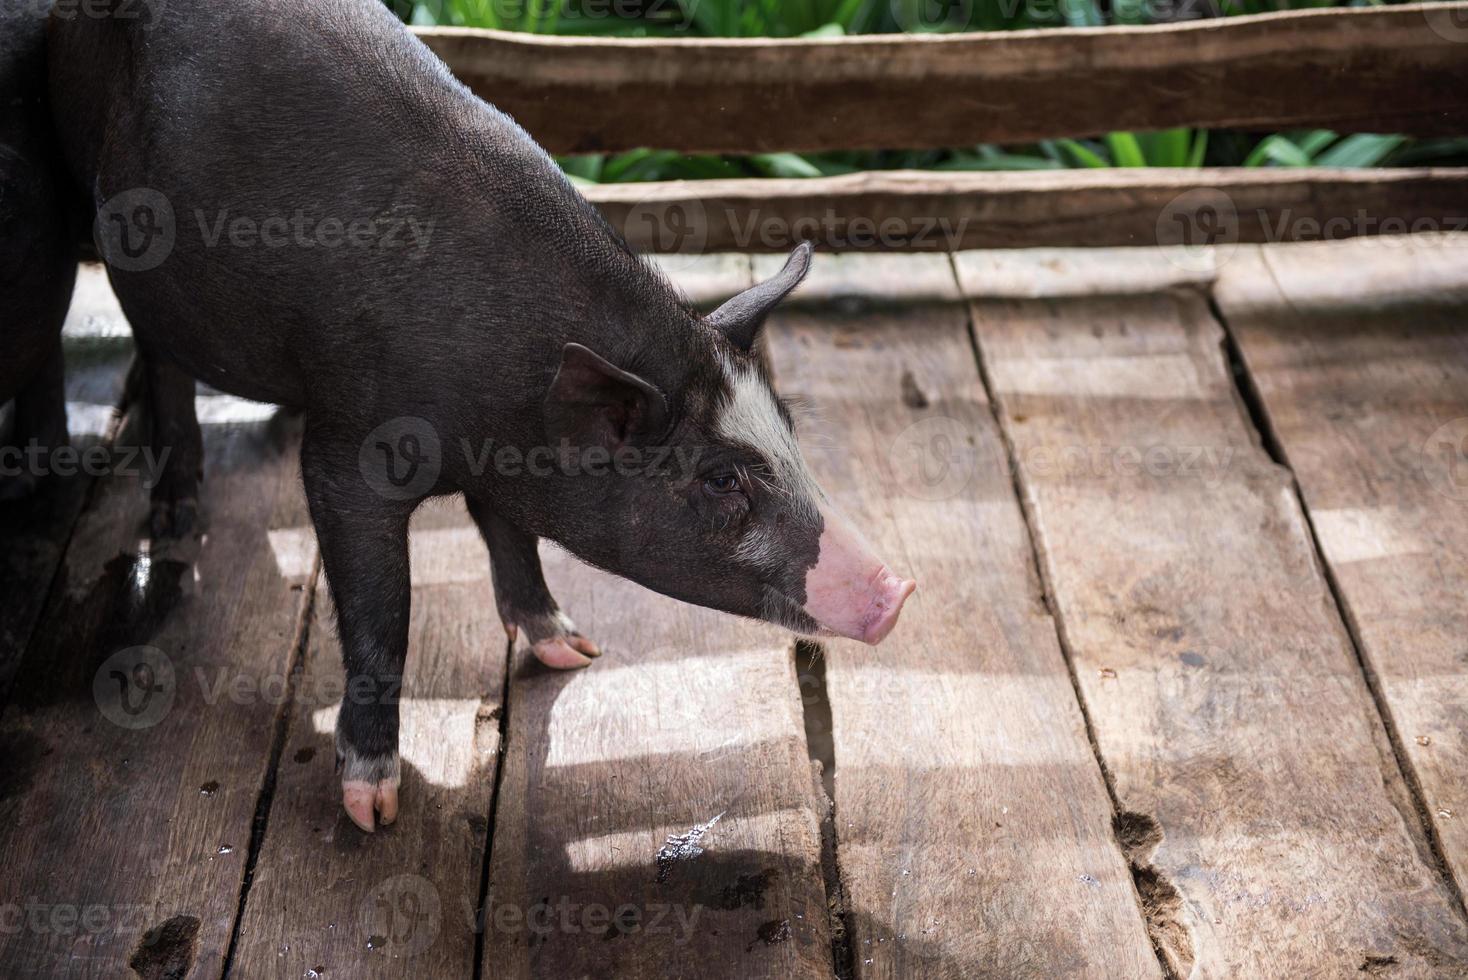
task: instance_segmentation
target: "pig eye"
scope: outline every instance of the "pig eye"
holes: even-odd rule
[[[736,474],[729,473],[713,477],[705,481],[705,486],[708,491],[714,494],[723,495],[738,492],[741,487],[740,481]]]

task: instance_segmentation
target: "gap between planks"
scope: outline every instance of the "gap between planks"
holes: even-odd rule
[[[1256,430],[1262,447],[1274,461],[1289,473],[1291,490],[1304,518],[1315,560],[1348,636],[1353,653],[1389,745],[1393,762],[1403,779],[1421,837],[1461,919],[1468,923],[1468,906],[1452,867],[1417,768],[1412,763],[1389,697],[1366,651],[1366,644],[1335,567],[1327,558],[1314,507],[1310,507],[1284,442],[1274,424],[1261,390],[1242,348],[1235,328],[1215,295],[1209,294],[1210,311],[1223,331],[1224,354],[1232,370],[1241,407]],[[1257,247],[1259,271],[1267,275],[1283,306],[1294,308],[1271,260],[1269,248]]]

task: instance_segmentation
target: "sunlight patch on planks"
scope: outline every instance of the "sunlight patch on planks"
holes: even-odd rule
[[[1416,516],[1396,507],[1367,507],[1311,511],[1311,519],[1326,559],[1334,565],[1407,555],[1430,556],[1434,550],[1430,541],[1414,525],[1418,522]]]
[[[1166,354],[1142,355],[1118,357],[1065,357],[1019,358],[996,365],[992,375],[995,392],[1022,395],[1064,395],[1113,398],[1170,399],[1206,398],[1210,396],[1187,355]]]

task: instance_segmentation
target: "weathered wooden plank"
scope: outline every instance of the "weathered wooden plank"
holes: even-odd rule
[[[1111,827],[1113,812],[1034,569],[1031,548],[998,433],[980,382],[961,304],[930,304],[844,314],[827,308],[779,315],[770,327],[770,355],[783,388],[807,398],[818,421],[807,443],[825,484],[893,566],[921,583],[894,634],[875,650],[844,641],[826,643],[825,670],[833,720],[837,854],[847,905],[848,940],[858,977],[1160,977],[1127,866]],[[821,256],[815,264],[806,300],[901,295],[906,287],[946,281],[949,297],[958,296],[948,257]]]
[[[665,978],[830,977],[832,969],[821,863],[821,805],[806,752],[790,638],[778,631],[683,605],[581,566],[547,548],[547,578],[561,603],[606,652],[590,669],[552,674],[519,650],[510,678],[506,753],[496,809],[483,974],[498,978],[598,976]]]
[[[96,469],[82,454],[109,444],[115,433],[114,412],[121,402],[123,384],[132,346],[125,323],[104,278],[89,275],[79,278],[73,306],[86,308],[88,317],[70,316],[66,325],[68,427],[78,456],[67,475],[53,474],[32,497],[0,506],[0,594],[6,598],[0,605],[0,705],[41,613],[74,526],[93,483]],[[77,342],[87,326],[105,322],[121,326],[122,333],[107,346]],[[7,466],[23,464],[23,460],[6,461]]]
[[[1252,249],[1224,267],[1216,294],[1278,443],[1298,479],[1316,536],[1401,753],[1414,775],[1430,825],[1460,892],[1468,887],[1468,658],[1463,641],[1468,632],[1468,353],[1468,235],[1365,245]]]
[[[1020,473],[1027,507],[1061,629],[1119,805],[1118,836],[1129,851],[1155,942],[1178,975],[1271,977],[1342,976],[1392,967],[1412,976],[1461,976],[1468,963],[1468,931],[1431,854],[1316,557],[1288,474],[1267,459],[1246,419],[1220,350],[1221,332],[1198,291],[1145,296],[975,301],[972,307],[981,352]],[[961,256],[958,263],[970,296],[985,296],[982,256]]]
[[[1314,168],[1258,169],[1219,168],[1187,169],[1136,168],[1129,169],[987,173],[884,171],[814,179],[744,179],[596,185],[584,191],[634,246],[642,250],[697,252],[709,250],[783,252],[806,238],[834,251],[929,251],[1046,246],[1200,245],[1305,240],[1468,228],[1468,170],[1460,168],[1337,170]]]
[[[951,34],[873,35],[831,39],[634,39],[545,37],[489,31],[433,28],[418,33],[468,86],[513,116],[553,153],[589,153],[649,146],[690,152],[747,153],[771,151],[946,147],[1187,125],[1271,129],[1317,126],[1349,131],[1459,134],[1468,124],[1460,94],[1468,85],[1468,65],[1462,55],[1464,4],[1422,4],[1370,10],[1301,11],[1157,26]]]
[[[239,976],[404,976],[468,977],[473,973],[478,904],[498,755],[506,657],[505,635],[493,608],[486,549],[460,502],[427,506],[415,516],[411,540],[414,577],[408,665],[402,694],[402,807],[396,824],[368,836],[353,825],[341,807],[339,778],[333,773],[335,717],[343,686],[340,648],[326,588],[318,588],[307,657],[293,703],[290,733],[279,763],[267,830],[246,905],[232,971]],[[309,526],[291,530],[293,536],[313,541]]]
[[[219,976],[237,910],[253,815],[267,769],[277,713],[304,615],[310,559],[277,547],[271,529],[298,527],[305,519],[295,460],[296,426],[279,420],[206,427],[207,491],[202,502],[203,537],[167,548],[140,537],[149,501],[136,478],[116,474],[99,482],[91,504],[80,520],[41,622],[33,634],[0,726],[0,752],[7,761],[0,799],[0,906],[8,917],[0,935],[0,960],[11,975],[52,977]]]

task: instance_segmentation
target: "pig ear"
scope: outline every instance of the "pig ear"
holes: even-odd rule
[[[600,445],[614,450],[636,438],[661,435],[667,416],[667,401],[656,387],[634,374],[618,368],[591,350],[579,344],[568,343],[563,350],[561,363],[544,402],[547,435],[556,443],[564,439],[578,447]]]
[[[769,313],[798,286],[808,273],[813,249],[811,242],[802,242],[793,252],[780,272],[772,278],[749,289],[732,298],[707,317],[706,322],[720,331],[737,348],[744,351],[750,350]]]

